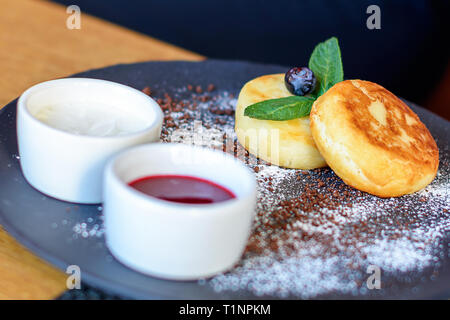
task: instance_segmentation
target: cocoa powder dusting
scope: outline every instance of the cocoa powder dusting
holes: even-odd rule
[[[160,105],[164,115],[164,123],[161,136],[161,141],[194,144],[226,151],[240,157],[256,174],[258,185],[257,207],[252,233],[241,261],[230,271],[199,282],[217,292],[243,291],[251,295],[267,297],[291,297],[295,298],[393,295],[406,287],[411,292],[421,289],[419,283],[436,280],[444,265],[444,258],[449,258],[450,217],[449,184],[449,150],[441,150],[441,161],[437,178],[427,188],[414,194],[396,198],[378,198],[345,185],[328,167],[310,171],[279,168],[251,155],[237,143],[234,131],[234,108],[236,101],[233,95],[211,84],[202,89],[200,85],[190,84],[171,95],[152,89],[152,94]],[[380,268],[382,275],[381,290],[370,290],[366,284],[369,266]]]

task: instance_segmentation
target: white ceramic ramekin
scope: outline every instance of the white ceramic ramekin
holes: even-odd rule
[[[34,86],[25,91],[19,99],[17,105],[17,128],[18,146],[21,162],[22,171],[26,179],[32,186],[45,194],[64,201],[89,204],[102,202],[102,195],[103,169],[106,162],[112,155],[125,148],[135,145],[159,140],[163,116],[161,109],[155,101],[140,91],[124,85],[108,81],[82,78],[68,78],[44,82]],[[131,113],[137,115],[148,122],[148,126],[136,132],[119,136],[110,136],[106,137],[79,135],[56,129],[35,118],[36,114],[40,108],[53,103],[69,103],[75,106],[77,102],[84,103],[102,103],[122,111],[124,117]]]
[[[208,277],[231,268],[240,258],[246,245],[253,221],[256,198],[256,184],[254,174],[243,164],[231,156],[219,151],[186,145],[169,143],[157,143],[134,147],[119,154],[108,163],[105,169],[104,208],[106,243],[111,252],[119,261],[140,272],[161,278],[177,280],[190,280]],[[206,179],[225,187],[235,194],[237,198],[210,204],[185,204],[166,201],[151,197],[127,185],[137,178],[162,174],[187,175]]]

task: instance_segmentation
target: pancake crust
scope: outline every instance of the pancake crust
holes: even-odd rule
[[[285,86],[284,81],[284,74],[272,74],[263,76],[253,79],[244,85],[239,95],[235,115],[235,129],[238,140],[249,152],[271,163],[288,168],[305,169],[311,169],[326,166],[325,161],[316,147],[310,131],[309,117],[305,117],[286,121],[281,121],[259,120],[244,116],[244,111],[247,106],[265,100],[292,96]]]
[[[321,153],[335,173],[346,183],[360,190],[382,197],[394,197],[415,192],[427,186],[436,176],[439,162],[439,155],[437,146],[429,131],[419,118],[408,106],[392,93],[379,85],[371,82],[359,80],[347,80],[337,84],[330,89],[315,102],[310,115],[312,135]]]

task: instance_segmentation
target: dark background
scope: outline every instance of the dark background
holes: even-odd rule
[[[55,0],[65,5],[76,4],[85,12],[105,19],[212,58],[239,59],[293,66],[305,66],[316,43],[336,35],[340,42],[344,66],[345,79],[359,78],[379,83],[395,93],[416,103],[425,104],[444,74],[449,58],[449,25],[446,16],[450,15],[450,0],[392,0],[388,1],[364,0],[286,0],[278,1],[256,0],[127,0]],[[367,6],[377,4],[381,9],[381,30],[369,30],[366,26]]]

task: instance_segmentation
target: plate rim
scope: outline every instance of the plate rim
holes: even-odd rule
[[[90,285],[95,286],[108,293],[115,295],[128,297],[138,299],[190,299],[187,297],[177,297],[169,296],[149,290],[145,292],[138,288],[131,288],[108,280],[98,273],[88,271],[84,271],[82,278]],[[48,264],[55,267],[64,273],[69,263],[63,259],[52,254],[24,235],[7,221],[3,214],[0,213],[0,228],[2,228],[19,243]],[[95,72],[117,67],[122,67],[137,66],[147,64],[158,64],[162,63],[166,64],[185,63],[192,64],[213,63],[237,63],[247,65],[264,66],[278,68],[286,68],[285,66],[274,64],[268,64],[242,60],[208,59],[198,61],[180,60],[172,60],[168,61],[162,60],[155,60],[132,63],[121,63],[98,68],[91,69],[73,74],[68,76],[56,78],[57,79],[79,77],[87,73]],[[448,127],[450,121],[420,106],[405,99],[401,99],[408,104],[418,108],[423,112],[429,116],[438,118],[445,121]],[[11,110],[17,104],[18,96],[0,109],[0,115]],[[241,300],[241,298],[230,297],[226,292],[211,297],[211,299],[226,299]],[[275,297],[261,297],[253,296],[252,299],[270,299],[279,300]],[[446,292],[438,293],[443,296],[450,294],[450,287]],[[356,299],[373,298],[373,297],[356,296]],[[149,298],[150,292],[155,296]],[[133,272],[138,272],[132,269]],[[206,298],[203,300],[210,300]]]

